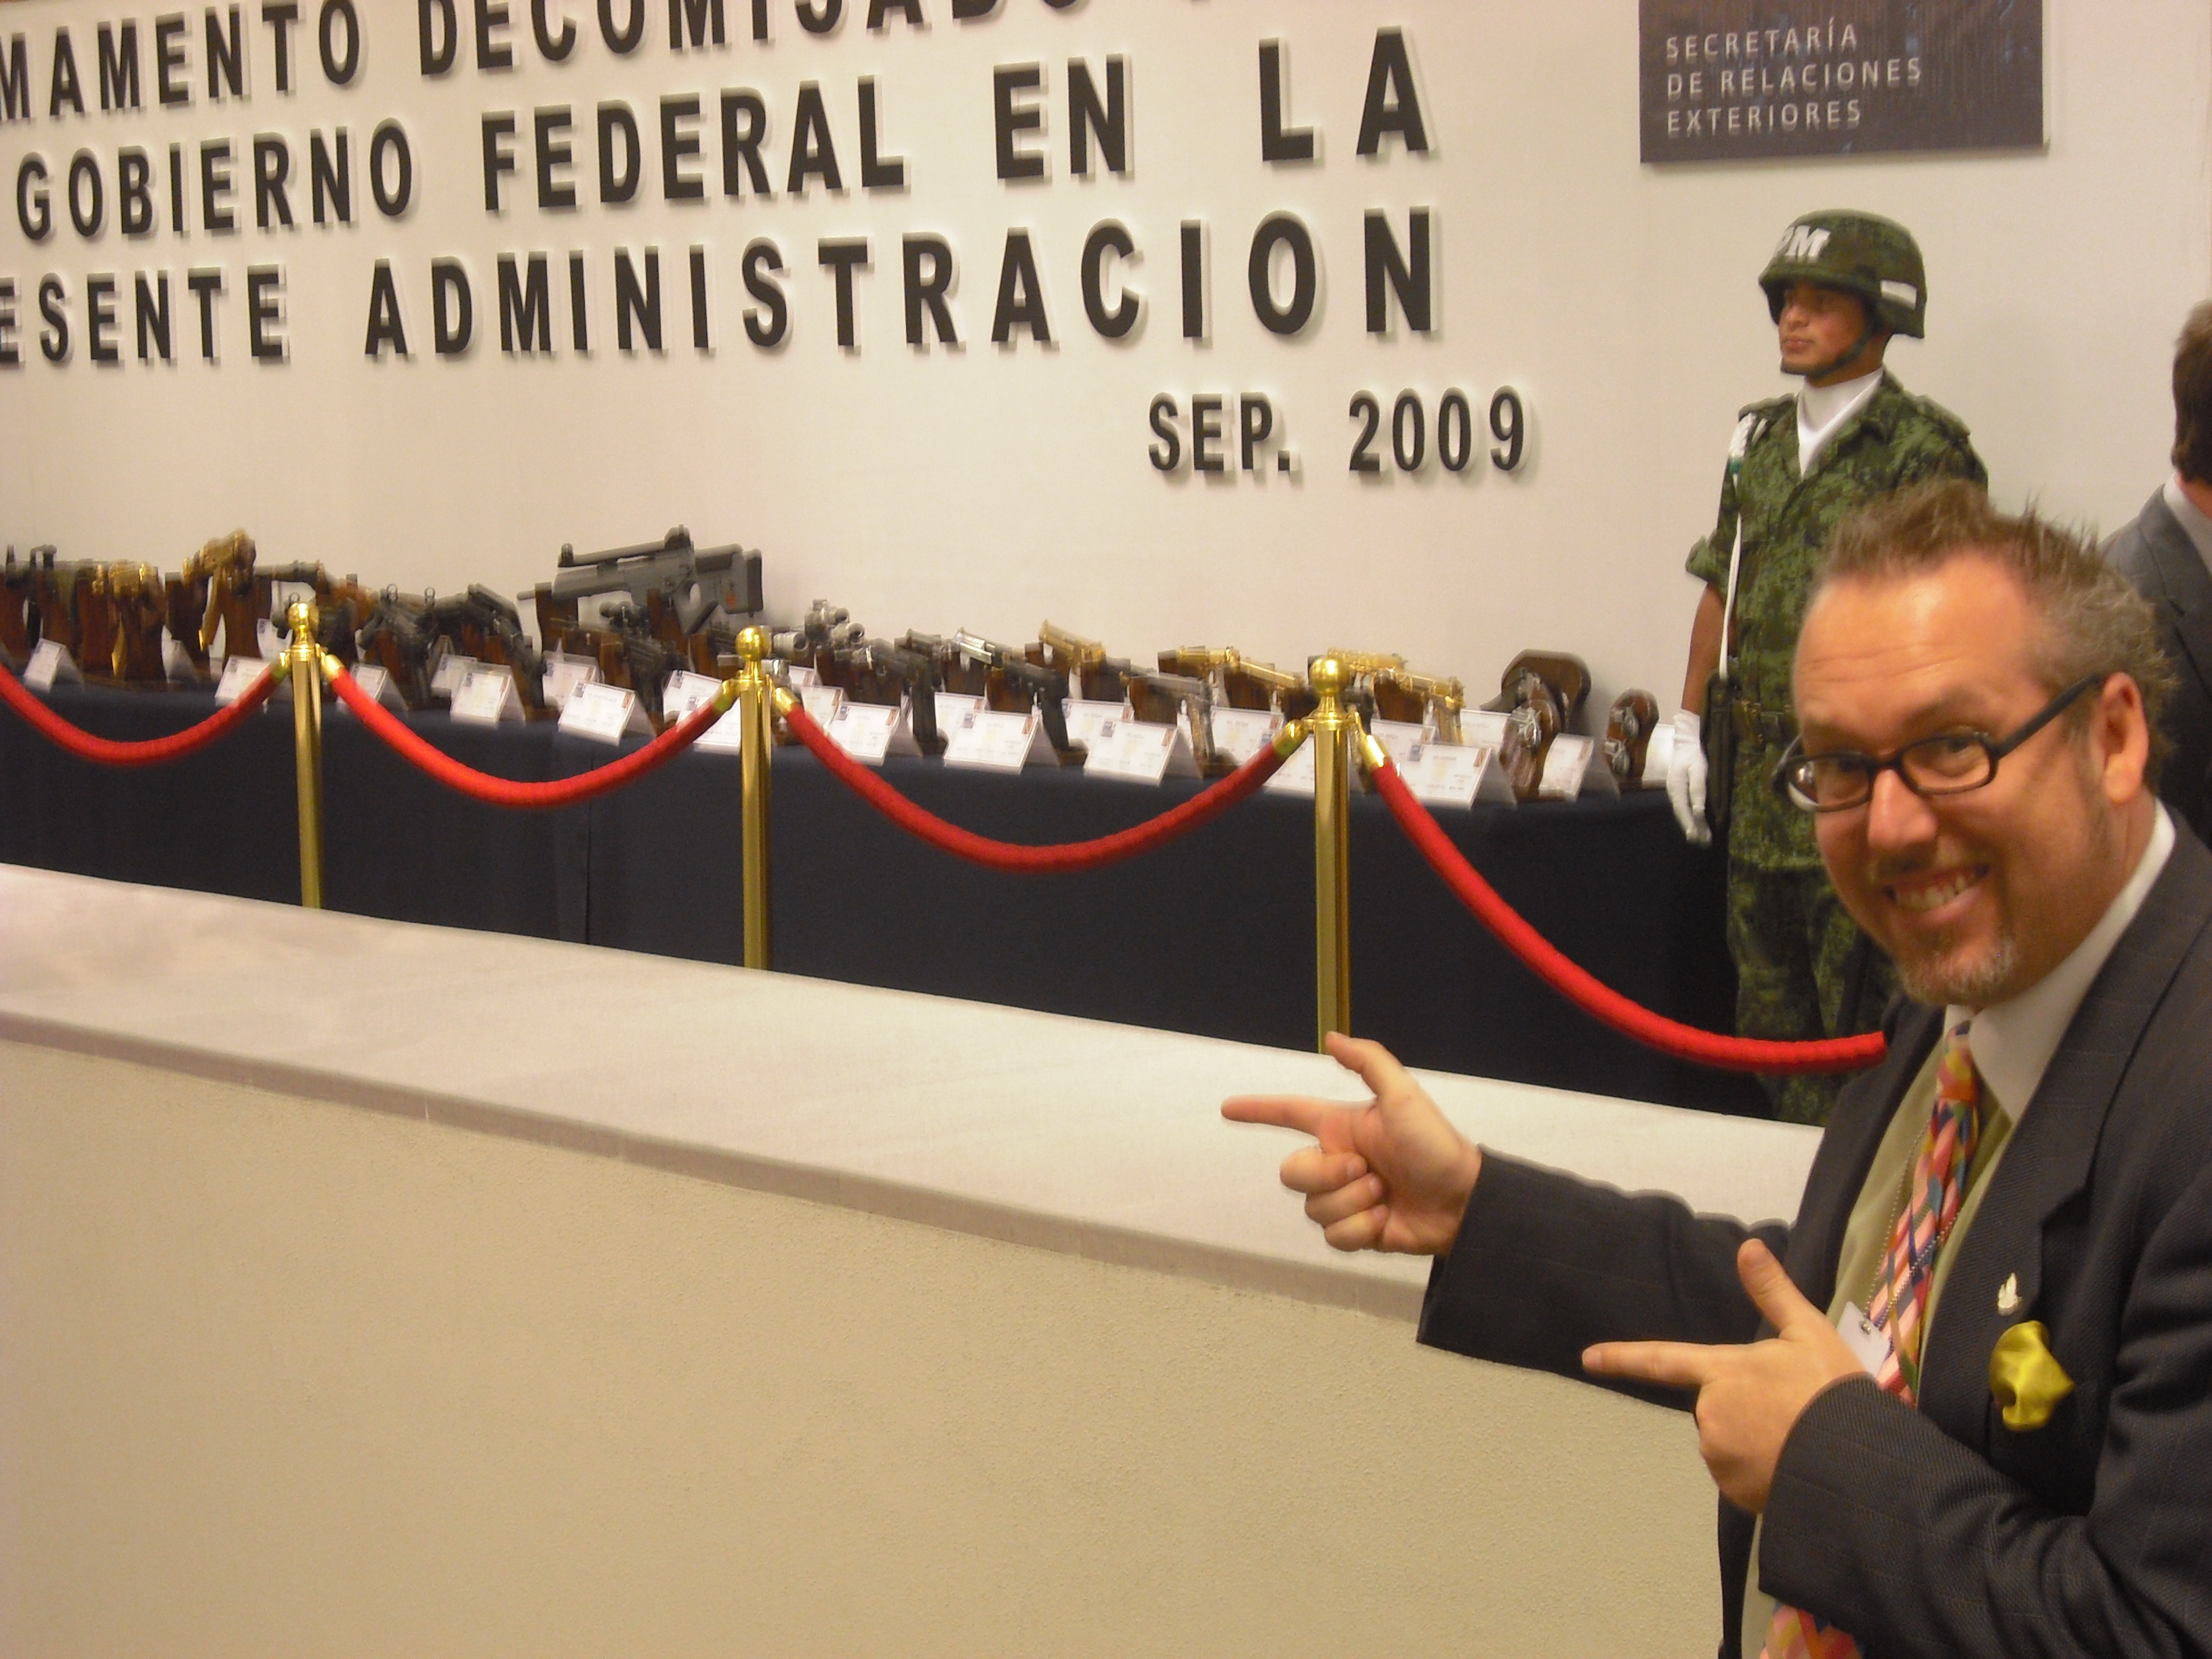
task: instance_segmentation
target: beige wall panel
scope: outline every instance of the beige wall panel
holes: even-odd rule
[[[744,1191],[589,1156],[25,1046],[0,1043],[0,1650],[11,1656],[564,1654],[1690,1653],[1709,1651],[1717,1622],[1709,1486],[1687,1419],[1578,1387],[1421,1351],[1404,1323]]]

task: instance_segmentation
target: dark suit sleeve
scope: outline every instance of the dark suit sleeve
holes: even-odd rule
[[[1760,1319],[1737,1277],[1735,1251],[1754,1231],[1781,1257],[1789,1230],[1778,1223],[1751,1230],[1733,1220],[1695,1215],[1679,1198],[1628,1194],[1485,1152],[1480,1177],[1453,1250],[1434,1265],[1421,1318],[1419,1340],[1460,1353],[1592,1382],[1581,1370],[1580,1352],[1597,1341],[1664,1340],[1700,1343],[1739,1343],[1753,1340]],[[1599,1385],[1686,1410],[1694,1397],[1686,1391],[1607,1382]]]
[[[2206,1173],[2166,1213],[2148,1241],[2123,1310],[2110,1408],[2092,1503],[2086,1516],[2057,1513],[1869,1380],[1840,1383],[1818,1396],[1793,1428],[1777,1470],[1760,1547],[1761,1585],[1779,1598],[1844,1626],[1869,1653],[1998,1659],[2059,1654],[2212,1655],[2212,1173]]]

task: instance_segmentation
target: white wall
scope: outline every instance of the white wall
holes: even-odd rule
[[[930,29],[805,35],[775,0],[772,45],[752,45],[738,0],[723,52],[672,56],[657,2],[642,52],[613,61],[573,0],[586,42],[563,69],[538,62],[520,0],[514,73],[419,77],[412,7],[367,0],[368,65],[351,90],[331,91],[310,63],[293,98],[275,95],[263,47],[249,105],[46,122],[42,78],[51,23],[70,21],[88,77],[97,77],[91,27],[113,8],[32,0],[0,21],[32,37],[42,118],[0,128],[0,179],[33,148],[59,168],[81,144],[112,162],[113,146],[281,131],[303,152],[308,128],[402,119],[414,141],[419,200],[408,221],[216,239],[25,242],[10,206],[0,218],[0,276],[65,275],[81,331],[82,275],[108,270],[131,270],[219,262],[230,270],[223,363],[210,369],[184,339],[175,367],[49,368],[25,328],[26,366],[0,375],[0,538],[175,565],[205,537],[245,524],[271,560],[314,556],[377,584],[524,586],[546,574],[560,542],[596,546],[651,537],[672,522],[764,549],[775,610],[830,595],[878,631],[967,625],[1018,641],[1045,615],[1128,653],[1211,640],[1288,661],[1328,643],[1393,649],[1481,684],[1530,643],[1580,650],[1607,691],[1633,682],[1673,696],[1693,593],[1680,560],[1708,520],[1726,436],[1740,404],[1782,388],[1755,275],[1783,224],[1808,207],[1858,204],[1912,225],[1929,259],[1930,338],[1893,353],[1901,377],[1969,420],[2000,495],[2117,526],[2159,480],[2170,431],[2165,368],[2182,313],[2208,289],[2212,19],[2184,0],[2048,0],[2048,153],[1649,168],[1637,162],[1637,8],[1627,0],[1544,8],[1412,0],[1385,8],[1318,0],[1082,0],[1065,13],[1024,0],[973,26],[926,0]],[[855,77],[881,85],[887,147],[908,161],[906,192],[541,214],[527,198],[529,109],[629,96],[647,122],[662,94],[751,85],[768,97],[780,169],[799,82],[822,83],[846,170],[858,173]],[[1524,473],[1358,482],[1346,471],[1352,392],[1488,390],[1509,380],[1530,400],[1538,439]],[[1147,464],[1146,405],[1156,392],[1266,392],[1283,411],[1297,477],[1167,482]],[[533,363],[501,356],[489,287],[498,251],[592,251],[596,353]],[[1437,213],[1442,311],[1432,337],[1370,340],[1361,318],[1360,216],[1425,204]],[[1264,333],[1242,296],[1250,230],[1280,209],[1315,228],[1327,272],[1321,319],[1295,343]],[[1129,58],[1136,153],[1130,179],[1065,179],[1065,62]],[[1375,28],[1408,30],[1437,149],[1369,163],[1351,154]],[[1076,276],[1083,234],[1111,216],[1136,236],[1152,313],[1134,342],[1109,345],[1085,325]],[[991,66],[1047,64],[1054,182],[1002,185],[991,166]],[[941,231],[959,251],[961,351],[915,353],[903,343],[897,238]],[[1001,240],[1011,225],[1034,232],[1058,341],[1001,351],[988,340]],[[611,350],[610,249],[661,246],[671,333],[663,359]],[[1287,42],[1293,118],[1322,130],[1317,168],[1269,168],[1258,159],[1256,42]],[[795,332],[773,356],[743,342],[738,255],[762,234],[783,246]],[[1194,349],[1176,329],[1176,226],[1188,216],[1212,224],[1216,337]],[[428,350],[428,261],[460,256],[477,284],[477,347],[459,363]],[[243,268],[285,265],[291,362],[270,368],[244,360]],[[817,237],[868,234],[857,355],[836,350]],[[370,264],[381,257],[402,271],[414,360],[372,365],[362,356]],[[522,110],[521,196],[498,222],[482,210],[477,118]],[[717,346],[708,358],[689,347],[682,250],[710,248]]]

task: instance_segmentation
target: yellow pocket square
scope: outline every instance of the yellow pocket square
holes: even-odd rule
[[[2036,1430],[2046,1425],[2058,1402],[2073,1391],[2075,1384],[2050,1351],[2048,1330],[2041,1322],[2028,1322],[2009,1328],[1994,1346],[1989,1367],[1990,1389],[2007,1427],[2018,1431]]]

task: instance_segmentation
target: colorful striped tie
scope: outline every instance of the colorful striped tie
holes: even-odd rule
[[[1963,1023],[1951,1032],[1938,1068],[1936,1099],[1893,1232],[1869,1312],[1873,1325],[1890,1334],[1890,1352],[1875,1377],[1880,1387],[1916,1406],[1927,1302],[1936,1261],[1955,1224],[1980,1133],[1980,1089],[1967,1043],[1968,1024]],[[1800,1609],[1781,1606],[1767,1632],[1762,1659],[1851,1659],[1859,1650],[1851,1636]]]

